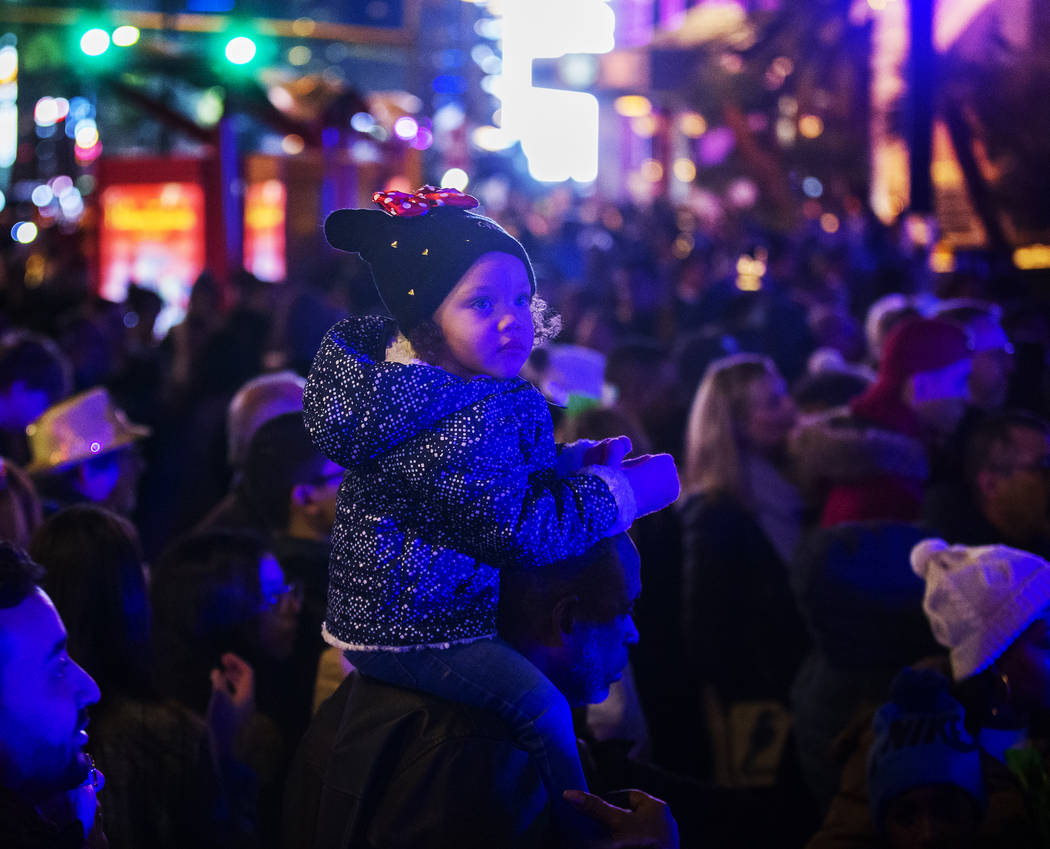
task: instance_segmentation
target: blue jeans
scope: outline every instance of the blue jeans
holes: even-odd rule
[[[544,784],[557,808],[565,789],[588,790],[580,761],[570,708],[563,695],[533,664],[503,641],[495,638],[454,645],[446,649],[421,648],[403,652],[380,651],[372,652],[346,651],[346,657],[364,674],[397,686],[423,691],[442,698],[495,712],[511,726],[515,740],[525,748],[536,764]]]

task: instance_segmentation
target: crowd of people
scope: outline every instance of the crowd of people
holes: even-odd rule
[[[1050,847],[1047,713],[1050,688],[1050,309],[1027,280],[985,261],[934,276],[922,248],[858,210],[832,235],[813,224],[785,236],[741,220],[714,223],[659,203],[643,208],[554,196],[536,204],[513,196],[493,224],[463,209],[432,209],[426,219],[355,210],[328,221],[329,250],[279,285],[240,272],[227,286],[202,273],[180,323],[158,337],[159,296],[134,282],[119,305],[92,293],[84,255],[60,237],[5,252],[0,290],[0,843],[22,847],[531,846]],[[521,337],[480,349],[482,299]],[[442,275],[398,262],[419,237],[419,256],[441,255]],[[49,251],[43,280],[26,273],[30,251]],[[367,316],[393,315],[402,335],[385,356],[387,324]],[[518,369],[550,404],[519,392]]]

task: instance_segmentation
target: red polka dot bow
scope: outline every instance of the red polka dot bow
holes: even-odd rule
[[[432,186],[423,186],[414,193],[408,193],[396,191],[374,192],[372,200],[390,214],[400,217],[413,217],[427,214],[432,207],[448,206],[466,209],[472,209],[480,205],[477,199],[454,188],[439,188]]]

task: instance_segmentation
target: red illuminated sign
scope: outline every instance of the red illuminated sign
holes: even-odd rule
[[[284,280],[286,273],[286,190],[284,184],[275,178],[247,185],[244,201],[244,232],[243,251],[245,268],[261,280],[275,282]]]
[[[106,299],[117,302],[124,300],[129,282],[133,281],[156,290],[168,305],[181,313],[185,308],[192,285],[206,265],[205,201],[203,189],[195,183],[171,182],[167,183],[139,183],[110,185],[101,192],[100,261],[100,293]]]

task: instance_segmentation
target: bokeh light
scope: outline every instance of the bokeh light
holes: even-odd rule
[[[683,134],[690,138],[698,138],[703,135],[707,130],[707,123],[703,116],[695,112],[689,112],[680,116],[679,121],[679,128]]]
[[[110,45],[110,36],[105,30],[98,28],[93,28],[86,31],[82,36],[80,40],[80,48],[86,55],[94,57],[102,54],[106,52]]]
[[[416,120],[409,116],[402,116],[395,121],[393,128],[395,135],[402,140],[410,140],[415,138],[419,130],[419,126]]]
[[[251,39],[245,36],[238,36],[233,38],[226,44],[224,53],[228,61],[234,64],[241,65],[247,64],[255,57],[257,50],[255,42]]]
[[[804,115],[799,119],[798,126],[799,133],[804,137],[810,139],[814,139],[820,136],[823,132],[824,128],[824,124],[821,118],[815,115]]]
[[[614,102],[614,108],[617,113],[623,117],[634,118],[649,115],[652,111],[652,106],[650,101],[646,97],[639,95],[625,95],[617,98]]]
[[[289,134],[284,136],[281,142],[281,148],[284,153],[288,155],[293,156],[300,154],[305,150],[305,142],[301,135],[295,134]]]
[[[696,177],[697,171],[696,166],[692,160],[685,158],[678,158],[673,164],[673,173],[675,178],[681,182],[686,183],[692,183]]]
[[[441,187],[453,188],[464,191],[469,183],[469,177],[463,169],[457,168],[452,168],[445,172],[440,181]]]
[[[38,234],[38,227],[32,222],[21,221],[16,223],[12,228],[11,235],[13,239],[21,244],[30,244],[35,240]]]
[[[139,29],[130,25],[123,25],[115,29],[112,36],[112,43],[117,46],[122,47],[126,47],[131,46],[138,42],[140,35]]]

